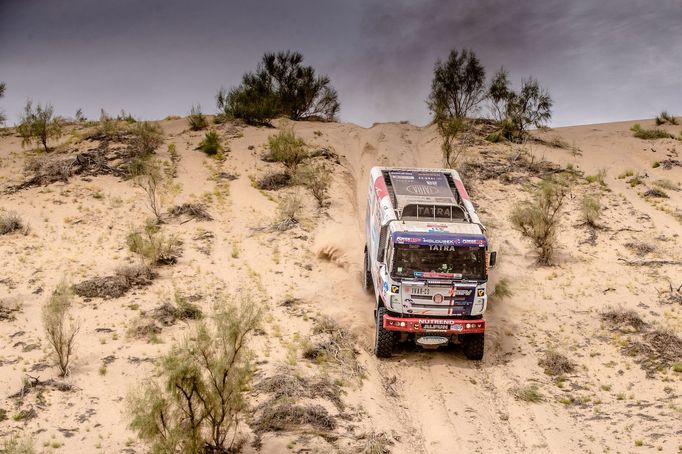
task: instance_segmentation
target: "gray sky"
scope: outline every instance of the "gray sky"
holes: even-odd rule
[[[682,115],[682,0],[456,0],[342,0],[183,1],[169,0],[0,0],[0,80],[7,82],[7,92],[0,105],[10,124],[16,121],[28,97],[39,103],[51,102],[59,114],[72,116],[80,106],[89,118],[98,118],[100,108],[115,114],[124,109],[139,118],[158,119],[171,114],[186,115],[192,103],[201,103],[204,112],[214,113],[217,89],[237,85],[243,72],[253,70],[264,52],[290,49],[302,52],[306,63],[329,76],[341,96],[341,119],[368,126],[377,121],[407,120],[424,125],[429,119],[425,103],[436,58],[446,58],[450,48],[471,48],[479,55],[490,77],[500,65],[508,69],[515,85],[528,75],[538,78],[555,99],[553,126],[653,117],[663,109]]]

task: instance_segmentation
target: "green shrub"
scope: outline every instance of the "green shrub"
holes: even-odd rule
[[[269,137],[268,140],[270,156],[274,161],[281,162],[286,166],[289,171],[293,172],[300,163],[309,156],[305,142],[300,138],[295,135],[293,128],[285,128],[276,134]]]
[[[154,152],[163,142],[163,132],[161,127],[155,122],[150,122],[145,121],[135,123],[130,129],[130,145],[135,155],[142,156],[148,155]]]
[[[148,380],[139,388],[130,393],[127,403],[131,427],[141,439],[149,444],[150,452],[159,453],[232,452],[238,449],[237,436],[240,419],[247,405],[244,395],[248,388],[253,374],[247,343],[259,325],[262,314],[259,304],[255,304],[248,293],[244,292],[241,301],[218,300],[211,324],[201,322],[192,336],[188,336],[184,342],[173,347],[160,361],[158,378]]]
[[[173,184],[172,180],[174,171],[172,165],[164,169],[158,160],[150,158],[138,158],[131,161],[128,169],[133,185],[143,190],[146,196],[147,203],[155,218],[157,223],[161,223],[163,212],[162,206],[167,203],[177,188]]]
[[[607,185],[605,180],[607,173],[606,169],[601,169],[594,175],[589,175],[585,177],[586,181],[589,183],[599,183],[600,186],[604,187],[608,186]]]
[[[126,242],[129,249],[132,253],[137,254],[141,261],[146,266],[150,266],[176,263],[177,259],[181,254],[181,242],[173,237],[166,237],[161,231],[159,225],[147,223],[142,229],[137,229],[132,231],[127,235]]]
[[[596,196],[588,195],[586,194],[582,199],[580,205],[580,209],[583,220],[586,224],[596,228],[596,223],[599,218],[601,214],[601,204],[599,198]]]
[[[48,145],[48,141],[62,136],[62,127],[60,118],[54,116],[54,108],[49,104],[42,106],[39,104],[34,107],[32,101],[28,100],[26,104],[17,129],[22,139],[22,146],[30,145],[33,143],[43,146],[45,151],[49,151]]]
[[[15,436],[9,436],[4,439],[0,445],[0,454],[37,454],[34,445],[35,445],[34,440],[29,435],[24,438],[19,438]]]
[[[667,111],[662,111],[659,116],[656,117],[655,121],[657,126],[659,126],[665,124],[678,125],[678,122],[676,118],[668,113]]]
[[[512,393],[517,399],[522,401],[536,403],[545,400],[537,385],[535,384],[530,384],[516,387],[512,390]]]
[[[75,338],[79,330],[79,324],[71,317],[70,312],[73,295],[69,286],[64,280],[58,284],[47,303],[42,307],[42,319],[43,325],[49,345],[52,347],[52,352],[60,371],[60,376],[65,376],[69,374],[69,367],[75,344]]]
[[[6,86],[5,82],[0,82],[0,98],[4,97]],[[4,124],[6,120],[6,116],[5,116],[3,111],[0,111],[0,126]]]
[[[188,117],[188,122],[191,130],[194,131],[202,130],[208,126],[208,122],[204,114],[202,113],[200,105],[192,106],[191,109],[190,114]]]
[[[636,124],[631,127],[631,131],[633,131],[635,137],[642,139],[648,140],[652,140],[666,138],[675,138],[675,136],[662,129],[657,128],[649,129],[643,129],[640,124]]]
[[[200,143],[196,149],[201,151],[209,155],[216,155],[223,151],[223,147],[220,141],[220,137],[217,131],[208,131],[205,135],[204,139]]]
[[[536,191],[532,200],[523,202],[512,211],[510,219],[514,227],[531,240],[538,251],[538,263],[545,265],[550,264],[557,241],[556,236],[564,203],[568,190],[563,184],[550,180],[544,180]]]
[[[276,228],[281,231],[287,230],[298,224],[304,207],[302,195],[298,191],[294,191],[283,196],[278,202],[278,218]]]

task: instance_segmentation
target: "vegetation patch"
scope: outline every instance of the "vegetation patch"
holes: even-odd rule
[[[553,350],[548,350],[539,361],[539,365],[544,368],[546,375],[555,376],[571,373],[575,370],[575,363],[570,360],[564,355]]]
[[[157,275],[148,267],[143,265],[119,267],[113,275],[88,279],[72,286],[73,292],[77,295],[86,298],[100,298],[109,299],[122,297],[132,288],[144,287],[150,285]]]
[[[261,380],[254,385],[253,391],[270,394],[273,400],[290,399],[309,399],[322,398],[331,402],[340,410],[344,410],[344,405],[341,397],[344,393],[343,389],[335,382],[331,381],[328,377],[322,377],[308,378],[300,376],[291,367],[281,367],[276,370],[274,374]]]
[[[544,400],[544,397],[540,391],[538,385],[534,384],[528,384],[515,387],[511,391],[513,396],[518,400],[526,402],[538,403]]]
[[[255,184],[258,189],[267,190],[278,190],[283,188],[289,185],[291,181],[291,176],[289,172],[269,172],[258,179]]]
[[[610,325],[611,329],[623,332],[641,332],[647,328],[648,324],[633,310],[619,308],[617,309],[611,309],[606,311],[601,314],[601,319]]]
[[[307,359],[315,361],[319,364],[326,363],[331,363],[345,370],[351,377],[362,378],[365,372],[363,367],[358,361],[358,356],[359,352],[356,347],[357,337],[346,328],[341,326],[333,319],[329,317],[323,317],[316,322],[313,331],[314,335],[309,344],[304,349],[303,356]]]
[[[209,214],[204,204],[198,203],[184,203],[173,207],[168,210],[168,211],[171,216],[177,217],[186,216],[189,218],[198,220],[203,221],[212,221],[213,217]]]
[[[674,135],[662,129],[658,128],[646,129],[642,128],[640,124],[637,123],[631,127],[634,137],[647,140],[663,139],[668,138],[675,138]]]
[[[13,212],[4,212],[0,214],[0,235],[10,234],[17,231],[26,233],[28,232],[27,228],[23,223],[21,219],[17,213]]]
[[[662,189],[656,188],[653,188],[649,189],[643,193],[644,197],[659,198],[669,198],[668,194],[664,191]]]
[[[649,254],[656,250],[655,246],[649,243],[638,241],[633,242],[627,242],[624,246],[633,252],[640,256]]]

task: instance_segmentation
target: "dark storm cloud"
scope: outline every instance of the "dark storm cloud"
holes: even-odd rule
[[[555,124],[583,123],[652,116],[663,108],[682,113],[682,3],[678,1],[601,0],[560,1],[552,0],[521,1],[467,0],[449,2],[436,0],[270,1],[253,2],[219,1],[200,2],[167,0],[53,1],[0,0],[0,79],[8,83],[7,97],[0,102],[11,121],[15,120],[27,98],[52,102],[60,113],[72,115],[79,106],[91,117],[97,116],[100,106],[113,113],[123,109],[145,118],[159,118],[169,114],[186,114],[192,103],[201,102],[205,111],[212,112],[217,88],[237,84],[243,72],[252,69],[264,51],[292,48],[303,52],[308,63],[330,76],[342,99],[342,119],[368,125],[374,121],[407,120],[423,124],[429,119],[425,104],[435,59],[446,58],[450,48],[473,48],[491,74],[501,65],[508,69],[515,84],[525,77],[536,76],[555,98]]]

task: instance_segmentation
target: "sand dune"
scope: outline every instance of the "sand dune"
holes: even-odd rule
[[[285,232],[273,231],[278,197],[290,190],[260,191],[250,181],[280,164],[261,161],[272,128],[218,126],[231,149],[222,163],[195,150],[204,132],[190,132],[184,119],[162,122],[167,144],[174,143],[181,157],[176,181],[183,187],[174,202],[204,201],[214,221],[171,220],[163,228],[183,241],[184,252],[176,265],[161,267],[155,282],[114,299],[77,298],[77,314],[81,327],[68,392],[50,388],[11,398],[27,375],[45,380],[58,375],[47,359],[48,348],[40,323],[40,307],[64,275],[72,283],[112,273],[117,266],[134,263],[124,243],[127,232],[149,216],[141,191],[115,176],[75,177],[69,181],[2,195],[0,208],[17,212],[30,227],[29,234],[0,235],[0,299],[5,307],[18,306],[5,320],[0,317],[0,410],[1,437],[33,433],[39,445],[59,453],[146,452],[128,426],[124,400],[130,389],[154,373],[153,361],[190,333],[194,322],[179,322],[150,337],[131,336],[132,327],[177,293],[191,298],[208,314],[216,295],[252,289],[268,308],[264,333],[253,342],[258,367],[255,382],[274,374],[283,363],[307,376],[328,375],[343,382],[344,411],[318,398],[338,422],[332,436],[306,426],[263,435],[261,452],[362,452],[371,437],[382,433],[394,453],[479,452],[677,452],[682,443],[682,374],[633,349],[651,332],[663,328],[682,334],[682,305],[669,299],[669,288],[682,285],[682,266],[656,261],[682,261],[682,202],[682,165],[652,167],[655,161],[679,160],[680,142],[670,139],[647,141],[631,137],[630,122],[560,128],[534,134],[547,143],[529,142],[524,148],[533,164],[543,160],[594,175],[605,169],[604,185],[577,176],[563,216],[556,266],[538,268],[530,243],[510,227],[509,213],[539,179],[534,171],[512,164],[506,172],[484,179],[477,172],[518,153],[520,146],[477,141],[462,159],[465,180],[500,257],[490,285],[506,279],[513,295],[490,298],[485,360],[470,363],[458,349],[437,352],[403,348],[392,359],[379,361],[371,353],[373,338],[372,299],[360,285],[368,168],[374,165],[440,167],[440,141],[434,128],[391,123],[362,128],[351,124],[295,122],[295,132],[316,148],[327,148],[339,154],[339,164],[331,163],[334,172],[330,206],[322,212],[308,196],[303,223]],[[303,358],[304,342],[322,316],[329,316],[356,335],[357,358],[365,378],[354,377],[351,365],[323,364]],[[22,151],[19,138],[10,134],[0,138],[0,185],[5,188],[24,180],[23,166],[32,152]],[[650,325],[646,332],[618,329],[600,316],[608,308],[633,309]],[[585,193],[599,194],[604,209],[598,230],[582,226],[578,206]],[[546,374],[539,362],[548,350],[560,352],[576,363],[575,370],[559,378]],[[660,179],[674,183],[664,199],[642,195]],[[542,400],[533,403],[517,396],[533,384]],[[625,173],[639,174],[643,183],[632,187]],[[640,242],[653,247],[646,255],[631,248]],[[229,183],[219,177],[221,171],[238,177]],[[254,406],[266,398],[254,392],[250,398]],[[94,145],[83,141],[73,147],[83,150]],[[168,160],[165,144],[156,154]],[[253,436],[246,423],[243,433]]]

